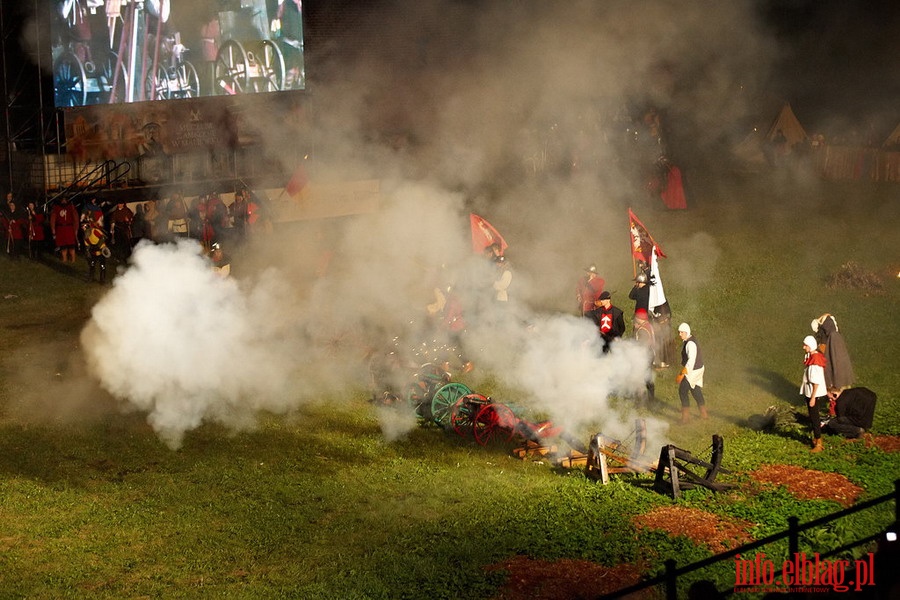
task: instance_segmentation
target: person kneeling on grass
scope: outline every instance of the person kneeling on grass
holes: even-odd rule
[[[877,395],[866,387],[858,387],[842,390],[835,388],[829,389],[832,400],[832,405],[830,409],[832,417],[822,423],[823,430],[829,434],[840,435],[849,438],[860,438],[872,425]]]

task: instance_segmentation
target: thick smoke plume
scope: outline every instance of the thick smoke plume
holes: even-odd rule
[[[466,352],[482,369],[494,371],[523,396],[498,400],[525,404],[568,427],[595,425],[611,435],[627,434],[632,412],[609,398],[638,396],[651,372],[645,353],[633,343],[623,342],[601,357],[591,323],[573,316],[575,281],[586,264],[597,263],[623,309],[632,276],[624,208],[645,199],[641,176],[646,168],[622,153],[622,138],[636,135],[624,117],[650,105],[663,113],[682,151],[717,148],[730,125],[746,117],[748,93],[764,82],[773,47],[756,30],[752,3],[604,2],[448,2],[384,2],[354,26],[341,49],[307,44],[311,115],[300,134],[287,136],[284,121],[248,107],[246,121],[258,124],[266,157],[295,157],[297,144],[310,145],[309,177],[312,182],[374,177],[382,181],[382,205],[378,212],[295,229],[279,226],[276,238],[255,241],[240,259],[251,268],[229,280],[217,279],[194,245],[138,247],[131,265],[95,309],[82,338],[90,369],[112,395],[143,411],[164,441],[177,448],[186,433],[207,420],[238,429],[251,426],[260,410],[283,414],[321,398],[350,397],[367,383],[367,361],[373,352],[418,346],[431,335],[424,306],[434,301],[433,289],[453,286],[468,298]],[[514,278],[509,305],[501,308],[478,295],[485,287],[484,258],[473,255],[468,240],[468,211],[481,213],[506,236]],[[408,419],[393,419],[383,429],[393,438],[412,425]],[[330,256],[327,272],[315,275],[324,251]],[[400,369],[397,386],[409,381],[409,372]],[[664,425],[652,423],[649,431],[662,435]],[[285,158],[285,173],[296,166]]]

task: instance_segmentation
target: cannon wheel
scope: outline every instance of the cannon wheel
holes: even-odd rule
[[[415,374],[416,381],[410,384],[406,392],[407,402],[411,409],[415,411],[417,415],[427,421],[431,420],[430,408],[432,399],[436,390],[449,382],[449,374],[439,366],[432,363],[423,363]]]
[[[217,94],[224,95],[234,95],[244,93],[248,87],[248,58],[244,47],[238,42],[234,40],[227,40],[222,45],[217,54],[215,65],[215,89]]]
[[[450,413],[450,423],[455,432],[461,436],[465,437],[473,434],[474,413],[489,401],[487,397],[476,393],[471,393],[457,400],[451,408]]]
[[[265,70],[266,76],[268,80],[267,86],[269,89],[256,91],[279,91],[283,90],[286,72],[285,60],[283,53],[278,44],[271,40],[262,40],[262,65]]]
[[[56,59],[53,69],[54,78],[55,100],[57,106],[81,106],[87,103],[87,78],[82,61],[72,51],[66,51]]]
[[[183,61],[176,70],[177,88],[173,95],[177,98],[194,98],[199,97],[199,76],[193,64],[188,61]]]
[[[429,406],[427,402],[427,387],[421,382],[417,381],[409,385],[405,394],[408,406],[413,411],[420,417],[427,420],[430,415],[421,414],[424,407]]]
[[[152,73],[149,73],[145,82],[144,99],[150,101],[171,99],[168,75],[164,67],[158,66],[155,72],[155,79]]]
[[[476,442],[483,446],[497,442],[507,443],[513,438],[515,426],[518,420],[510,408],[504,404],[496,403],[489,403],[480,408],[473,421],[473,432]]]
[[[128,80],[124,65],[118,62],[117,53],[110,52],[103,64],[100,73],[100,79],[101,87],[105,95],[103,98],[104,103],[122,103],[126,101],[128,88]]]
[[[444,427],[448,427],[450,423],[450,409],[455,402],[466,395],[471,393],[471,389],[461,383],[447,383],[435,392],[431,404],[431,412],[433,420],[439,425]]]

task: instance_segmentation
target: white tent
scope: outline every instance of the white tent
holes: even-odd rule
[[[900,123],[897,126],[883,143],[883,147],[888,148],[897,148],[900,144]]]
[[[756,127],[735,147],[733,151],[736,158],[748,166],[761,166],[773,159],[766,156],[789,154],[795,145],[806,142],[809,137],[794,113],[789,103],[784,103],[778,114],[768,127]]]

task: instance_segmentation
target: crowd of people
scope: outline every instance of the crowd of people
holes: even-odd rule
[[[832,314],[826,313],[811,321],[812,334],[803,339],[804,368],[800,392],[805,401],[811,430],[811,451],[817,453],[823,450],[822,431],[851,438],[861,437],[872,426],[877,395],[866,387],[853,387],[855,376],[846,343]],[[631,336],[647,346],[653,370],[666,369],[673,361],[674,346],[668,336],[671,314],[667,303],[653,309],[648,306],[650,276],[645,270],[636,275],[629,297],[635,304]],[[623,310],[614,306],[610,292],[603,289],[605,282],[598,274],[595,265],[590,265],[578,282],[576,295],[580,314],[592,321],[602,342],[603,352],[608,352],[614,340],[627,336],[627,328]],[[676,330],[682,341],[680,356],[681,368],[675,377],[681,406],[681,424],[690,422],[690,398],[694,399],[702,419],[708,419],[709,415],[703,391],[705,368],[703,353],[689,323],[681,323]],[[651,373],[643,405],[651,408],[659,403],[655,397],[655,384]]]
[[[866,387],[853,387],[855,376],[846,343],[832,314],[826,313],[811,321],[812,334],[803,339],[804,368],[800,392],[805,401],[811,432],[811,451],[817,453],[823,450],[822,431],[853,438],[862,436],[872,426],[877,395]],[[642,269],[634,279],[634,286],[628,296],[635,305],[631,336],[647,346],[652,368],[642,405],[652,408],[657,403],[652,371],[669,367],[675,349],[669,336],[671,312],[667,303],[651,309],[648,305],[650,274]],[[592,321],[602,342],[603,352],[609,352],[612,343],[628,333],[623,311],[614,305],[609,291],[603,289],[605,282],[598,274],[595,265],[590,265],[578,282],[576,295],[580,314]],[[689,323],[681,323],[676,330],[682,341],[680,356],[681,368],[675,377],[681,406],[681,424],[690,423],[690,398],[694,399],[702,419],[709,419],[709,414],[703,392],[705,367],[702,351]]]
[[[177,191],[165,198],[136,202],[121,200],[113,202],[89,198],[78,204],[65,196],[45,207],[30,200],[23,208],[11,192],[0,209],[0,226],[7,255],[15,261],[24,256],[41,262],[53,254],[61,263],[74,264],[78,253],[83,253],[88,267],[86,279],[107,283],[107,267],[110,259],[120,266],[126,264],[135,245],[143,239],[156,243],[173,241],[178,238],[196,238],[210,259],[221,258],[223,240],[238,246],[250,232],[270,232],[272,226],[270,216],[248,188],[236,190],[232,203],[226,204],[216,191],[201,195],[190,201]]]
[[[22,207],[12,193],[7,194],[0,216],[6,251],[12,261],[27,256],[40,262],[52,253],[63,263],[75,263],[77,250],[83,251],[87,264],[86,280],[107,283],[108,259],[125,265],[137,241],[163,242],[190,237],[198,240],[217,271],[227,275],[231,267],[225,262],[221,242],[223,238],[240,243],[251,230],[270,231],[271,221],[248,189],[239,189],[228,206],[214,191],[188,202],[178,191],[165,199],[135,203],[135,211],[124,201],[99,203],[92,197],[79,208],[66,197],[52,204],[48,212],[31,200]],[[834,316],[826,313],[811,321],[812,334],[803,338],[804,367],[800,390],[808,410],[813,452],[823,451],[822,431],[855,438],[871,428],[877,395],[867,388],[852,388],[855,376],[847,347]],[[631,336],[646,346],[651,369],[641,404],[651,408],[659,403],[655,396],[654,371],[672,366],[676,355],[668,303],[649,307],[650,273],[642,267],[637,274],[628,298],[634,302]],[[605,354],[616,340],[627,335],[625,312],[615,304],[595,266],[590,265],[576,284],[577,312],[594,324]],[[447,369],[452,355],[465,373],[475,365],[465,354],[462,338],[467,326],[462,302],[453,285],[434,286],[434,301],[425,308],[434,329],[444,337],[442,362]],[[690,422],[690,397],[694,399],[702,419],[709,419],[703,388],[705,368],[702,351],[689,323],[681,323],[676,330],[682,341],[679,372],[676,377],[681,408],[681,424]],[[513,276],[502,246],[493,243],[483,250],[490,267],[490,301],[506,305]]]
[[[628,298],[635,303],[630,334],[623,310],[614,304],[613,299],[595,265],[588,266],[576,285],[577,314],[591,321],[596,330],[602,353],[609,353],[617,340],[630,336],[646,347],[650,369],[645,394],[637,399],[637,408],[657,409],[663,405],[655,396],[655,374],[681,362],[675,377],[680,403],[680,424],[691,422],[691,398],[696,405],[701,419],[710,418],[704,391],[705,362],[701,346],[690,324],[683,322],[676,329],[681,342],[680,357],[672,334],[671,313],[667,302],[655,307],[649,307],[649,288],[654,283],[648,270],[641,268],[635,277]],[[804,369],[800,392],[805,401],[811,430],[811,452],[821,452],[824,446],[821,437],[822,431],[847,437],[858,437],[871,428],[877,396],[865,387],[852,387],[855,377],[846,344],[833,315],[826,313],[811,322],[813,333],[803,340]],[[452,358],[458,361],[459,371],[469,372],[474,364],[465,354],[463,338],[469,325],[464,315],[464,303],[453,285],[433,288],[434,301],[425,308],[435,331],[443,334],[444,344],[439,350],[446,357],[435,362],[449,374]],[[493,301],[500,303],[508,302],[512,274],[502,248],[494,245],[485,248],[485,256],[493,267]]]
[[[855,439],[872,427],[877,396],[873,391],[863,387],[852,387],[855,377],[847,346],[838,328],[836,318],[828,312],[811,321],[812,335],[808,335],[803,339],[802,348],[804,352],[803,369],[800,391],[806,403],[811,430],[812,446],[811,451],[817,453],[823,451],[822,431]]]

